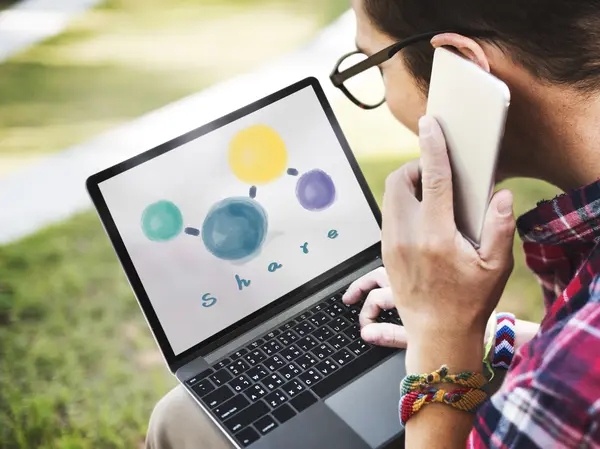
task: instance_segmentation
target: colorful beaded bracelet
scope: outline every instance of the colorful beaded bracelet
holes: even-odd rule
[[[501,368],[508,369],[512,361],[515,351],[515,327],[516,321],[514,315],[509,313],[499,313],[497,316],[497,326],[495,343],[492,364],[492,368]]]
[[[454,375],[448,374],[448,366],[444,365],[437,370],[429,374],[418,374],[408,375],[404,377],[401,383],[401,395],[403,396],[410,392],[424,390],[434,384],[444,383],[455,384],[465,387],[472,388],[480,388],[487,383],[487,379],[480,373],[469,372],[465,372]]]
[[[413,416],[427,404],[436,403],[442,403],[450,406],[456,409],[473,413],[485,401],[487,397],[486,393],[477,388],[465,388],[452,391],[448,391],[440,389],[431,388],[424,391],[412,391],[402,396],[399,403],[399,414],[401,423],[404,427],[409,419]]]

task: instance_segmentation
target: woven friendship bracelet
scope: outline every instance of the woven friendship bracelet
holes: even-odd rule
[[[466,412],[475,412],[480,405],[485,401],[487,397],[486,393],[479,389],[475,388],[465,388],[452,391],[448,391],[440,389],[431,388],[425,391],[412,391],[401,397],[399,404],[399,414],[402,425],[406,425],[407,421],[426,405],[433,403],[441,403]]]
[[[448,374],[448,366],[444,365],[437,370],[429,374],[418,374],[408,375],[401,381],[401,395],[404,396],[410,392],[424,390],[434,384],[445,383],[454,384],[470,388],[480,388],[487,383],[487,379],[481,373],[465,372],[454,375]]]
[[[497,316],[497,325],[496,338],[492,363],[492,368],[501,368],[508,369],[512,361],[515,351],[515,325],[516,321],[514,315],[509,313],[499,313]]]

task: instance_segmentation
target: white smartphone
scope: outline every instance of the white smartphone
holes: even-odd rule
[[[486,212],[494,189],[496,164],[503,137],[510,100],[510,91],[506,84],[474,63],[445,48],[437,48],[435,52],[427,106],[427,114],[437,119],[443,131],[449,151],[453,180],[455,220],[458,229],[475,247],[479,246]]]

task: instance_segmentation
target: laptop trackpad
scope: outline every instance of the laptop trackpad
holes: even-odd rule
[[[373,448],[377,448],[399,434],[403,431],[398,415],[399,385],[405,374],[405,351],[401,351],[390,359],[383,363],[326,400],[326,404]]]

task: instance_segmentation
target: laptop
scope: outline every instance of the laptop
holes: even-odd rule
[[[358,319],[361,304],[346,307],[340,297],[355,279],[381,266],[381,214],[318,81],[310,77],[188,133],[98,173],[87,179],[87,189],[169,369],[230,441],[232,447],[304,449],[313,448],[344,449],[384,448],[396,443],[403,431],[398,418],[399,383],[405,372],[403,351],[372,346],[361,340]],[[395,310],[382,312],[379,321],[401,324]]]

